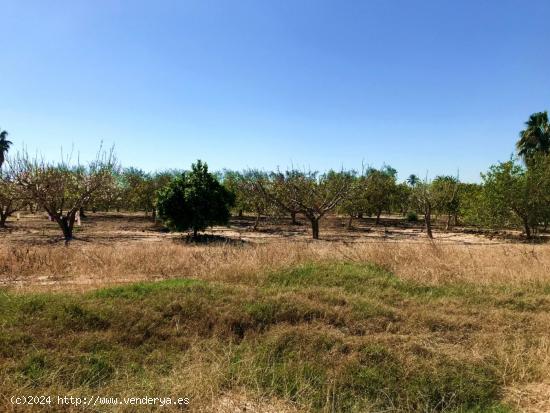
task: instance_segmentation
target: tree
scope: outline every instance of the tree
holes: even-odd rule
[[[155,172],[150,178],[147,183],[146,196],[146,208],[150,208],[152,212],[152,216],[153,220],[157,220],[157,215],[158,207],[157,203],[159,194],[162,190],[168,186],[177,175],[177,172],[173,171],[163,171],[159,172]]]
[[[253,229],[257,230],[259,225],[261,216],[273,212],[273,206],[269,204],[269,200],[265,195],[256,181],[259,179],[263,180],[267,178],[267,174],[256,170],[248,170],[241,174],[238,182],[239,192],[244,201],[245,209],[255,213],[255,221]]]
[[[8,135],[8,132],[0,129],[0,168],[1,170],[3,163],[4,165],[6,155],[12,144],[12,142],[7,139]]]
[[[451,221],[454,216],[455,226],[460,205],[460,200],[458,192],[459,184],[458,179],[452,176],[437,176],[432,183],[432,189],[434,196],[434,206],[437,212],[447,215],[446,227],[444,228],[448,231],[451,226]]]
[[[358,217],[368,209],[367,200],[365,194],[365,190],[366,186],[364,182],[365,180],[365,176],[357,176],[353,175],[348,194],[342,201],[338,207],[338,212],[348,215],[347,229],[352,229],[353,219]]]
[[[95,160],[85,166],[78,164],[72,165],[69,159],[64,159],[57,165],[38,158],[31,159],[26,152],[19,154],[13,162],[14,181],[57,223],[62,231],[66,244],[73,239],[73,230],[76,214],[80,208],[88,203],[94,194],[113,184],[113,170],[117,163],[113,151],[107,152],[100,150]]]
[[[222,180],[224,187],[235,195],[234,207],[237,211],[238,216],[242,217],[245,210],[248,210],[249,206],[247,200],[247,195],[244,190],[244,185],[242,185],[243,175],[238,171],[224,169],[222,173]]]
[[[267,174],[256,170],[248,170],[243,172],[231,171],[225,170],[223,176],[224,186],[235,195],[235,205],[238,211],[239,216],[243,216],[243,211],[252,212],[256,215],[253,229],[257,230],[262,215],[269,213],[273,209],[265,195],[256,181],[259,179],[267,180]]]
[[[416,208],[423,214],[424,218],[425,228],[428,238],[432,239],[433,237],[431,218],[435,203],[435,199],[433,187],[430,182],[426,180],[422,182],[420,181],[416,183],[412,190],[411,199]]]
[[[292,192],[287,191],[287,183],[298,177],[302,173],[296,170],[289,170],[282,173],[279,171],[271,174],[270,190],[272,194],[271,200],[274,200],[274,207],[279,210],[290,215],[292,225],[299,225],[296,219],[296,215],[301,212],[301,207],[296,201],[296,200],[289,196]],[[282,202],[277,202],[278,199]]]
[[[411,174],[407,179],[407,183],[412,187],[414,187],[418,182],[419,184],[420,180],[417,175],[413,174]]]
[[[230,216],[230,209],[234,204],[235,196],[219,183],[215,176],[208,172],[207,164],[199,160],[192,167],[191,172],[185,172],[171,182],[167,187],[160,191],[157,204],[159,216],[170,229],[177,231],[193,230],[193,234],[196,239],[198,231],[202,231],[211,225],[224,225],[228,223]]]
[[[0,171],[0,228],[4,228],[6,223],[7,218],[14,214],[16,212],[25,208],[28,204],[28,199],[26,195],[18,185],[14,181],[13,177],[8,173]]]
[[[149,174],[140,169],[132,167],[123,169],[120,181],[121,191],[122,205],[124,209],[135,211],[145,211],[146,216],[150,209],[153,201],[153,196],[148,191],[148,182],[151,178]]]
[[[487,174],[482,174],[483,184],[483,197],[487,212],[485,217],[487,224],[492,226],[521,225],[524,230],[526,238],[531,239],[533,234],[548,215],[550,200],[550,157],[540,154],[533,154],[530,159],[530,167],[526,168],[519,164],[514,159],[491,166]]]
[[[411,187],[407,183],[403,182],[398,184],[397,184],[391,198],[391,208],[399,211],[402,215],[406,214],[409,208],[410,201]]]
[[[532,114],[527,122],[525,122],[526,128],[519,133],[519,139],[516,145],[519,155],[528,163],[533,156],[538,153],[546,154],[550,153],[550,124],[548,118],[548,113],[545,111]]]
[[[484,222],[484,217],[487,213],[487,209],[484,204],[483,191],[483,187],[481,184],[473,183],[467,183],[459,182],[458,186],[459,200],[460,198],[458,216],[460,216],[461,221],[466,225],[482,226]]]
[[[380,224],[380,218],[382,211],[389,209],[391,202],[396,190],[396,170],[388,166],[387,166],[378,170],[373,168],[369,168],[366,173],[365,186],[366,184],[365,195],[368,207],[368,212],[376,216],[376,225]]]
[[[324,215],[338,206],[348,195],[352,181],[352,174],[344,171],[340,172],[330,171],[320,176],[315,172],[302,172],[291,170],[284,173],[275,173],[271,175],[269,181],[258,179],[257,184],[269,200],[288,211],[296,207],[298,212],[302,213],[310,220],[313,239],[319,239],[319,222]]]

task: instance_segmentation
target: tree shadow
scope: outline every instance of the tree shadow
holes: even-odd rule
[[[248,243],[247,241],[241,239],[237,239],[220,235],[208,234],[198,234],[196,237],[191,234],[186,235],[179,238],[175,238],[173,241],[175,242],[188,244],[207,245],[217,245],[221,244],[225,245],[240,246],[244,245]]]

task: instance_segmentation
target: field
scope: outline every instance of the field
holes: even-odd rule
[[[37,407],[12,405],[9,399],[12,395],[49,395],[119,397],[189,397],[189,404],[183,411],[210,412],[550,412],[550,245],[528,244],[500,236],[480,236],[467,231],[435,232],[435,242],[428,242],[419,225],[404,224],[389,217],[377,228],[367,219],[356,222],[352,231],[345,229],[345,218],[330,217],[321,227],[321,241],[309,241],[308,225],[291,226],[287,221],[264,222],[257,232],[251,230],[252,218],[234,219],[230,227],[209,229],[205,244],[188,243],[185,236],[167,233],[140,214],[90,214],[68,248],[58,241],[58,229],[41,215],[24,216],[0,236],[0,411],[40,411]],[[157,411],[152,406],[138,408],[129,405],[84,407],[53,405],[42,411]],[[162,411],[182,411],[182,407],[167,406]]]

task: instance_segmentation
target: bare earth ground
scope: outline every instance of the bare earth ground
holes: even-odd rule
[[[549,272],[550,247],[544,244],[526,244],[508,239],[519,235],[511,233],[499,236],[468,233],[463,229],[448,232],[436,229],[434,242],[427,239],[420,224],[406,224],[395,218],[387,218],[377,227],[372,219],[355,220],[353,230],[346,229],[346,218],[331,217],[321,222],[321,240],[311,241],[309,224],[303,220],[300,225],[291,225],[283,220],[264,220],[258,230],[253,231],[253,218],[234,218],[229,227],[216,227],[206,232],[213,238],[220,238],[220,242],[196,245],[187,243],[184,234],[169,233],[142,214],[124,213],[90,213],[81,226],[75,228],[75,239],[67,249],[62,242],[57,224],[48,221],[43,214],[22,216],[20,220],[12,221],[7,229],[0,231],[0,285],[25,289],[82,289],[142,280],[152,280],[188,276],[216,279],[216,274],[234,270],[247,271],[284,266],[315,259],[344,259],[356,261],[371,261],[384,266],[404,277],[430,282],[470,280],[480,283],[493,282],[503,283],[545,281]]]
[[[25,291],[81,290],[142,280],[155,280],[188,277],[227,282],[251,281],[268,271],[311,261],[342,259],[355,262],[373,262],[393,272],[401,278],[432,285],[459,282],[465,282],[483,285],[548,285],[550,281],[550,245],[523,243],[512,239],[519,234],[478,235],[462,229],[453,232],[435,231],[435,242],[428,241],[419,224],[404,224],[387,216],[381,226],[374,226],[371,219],[355,220],[352,231],[345,228],[347,218],[330,217],[321,223],[321,240],[312,242],[307,221],[295,227],[285,222],[263,222],[258,231],[252,231],[253,218],[234,219],[228,228],[217,227],[206,232],[222,241],[199,245],[187,243],[183,235],[168,233],[141,214],[92,213],[75,232],[76,239],[67,247],[60,241],[58,226],[39,214],[24,216],[9,223],[9,228],[0,232],[0,287]],[[550,383],[544,382],[510,386],[506,398],[523,411],[536,413],[550,412]],[[245,394],[231,394],[221,397],[214,411],[225,412],[272,412],[293,411],[293,406],[249,399]],[[546,348],[546,361],[550,359],[550,343]]]

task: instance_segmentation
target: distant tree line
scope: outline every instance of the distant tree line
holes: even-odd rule
[[[86,165],[74,164],[68,158],[56,164],[23,152],[7,157],[11,144],[7,132],[0,129],[0,227],[4,227],[9,217],[21,210],[46,212],[52,221],[57,222],[66,241],[72,239],[75,220],[78,213],[83,218],[87,212],[104,211],[141,211],[152,219],[160,219],[172,230],[193,230],[195,235],[209,226],[227,224],[231,210],[235,215],[254,214],[253,229],[257,230],[263,217],[289,217],[292,224],[298,224],[297,216],[301,216],[309,222],[313,239],[319,238],[321,219],[330,213],[347,217],[346,226],[351,229],[355,220],[370,215],[379,225],[384,214],[400,214],[407,221],[422,220],[427,237],[433,238],[433,221],[443,222],[446,231],[457,225],[493,228],[521,228],[528,239],[547,228],[550,221],[550,126],[547,112],[539,112],[530,116],[519,136],[516,149],[518,156],[491,166],[481,177],[481,183],[464,183],[456,176],[437,176],[430,181],[411,174],[404,182],[398,182],[396,170],[387,165],[380,168],[368,168],[360,172],[339,170],[322,173],[293,169],[269,172],[257,170],[234,171],[226,170],[216,174],[210,173],[206,164],[199,161],[188,171],[176,170],[148,173],[136,168],[120,168],[112,151],[100,151],[95,160]]]

